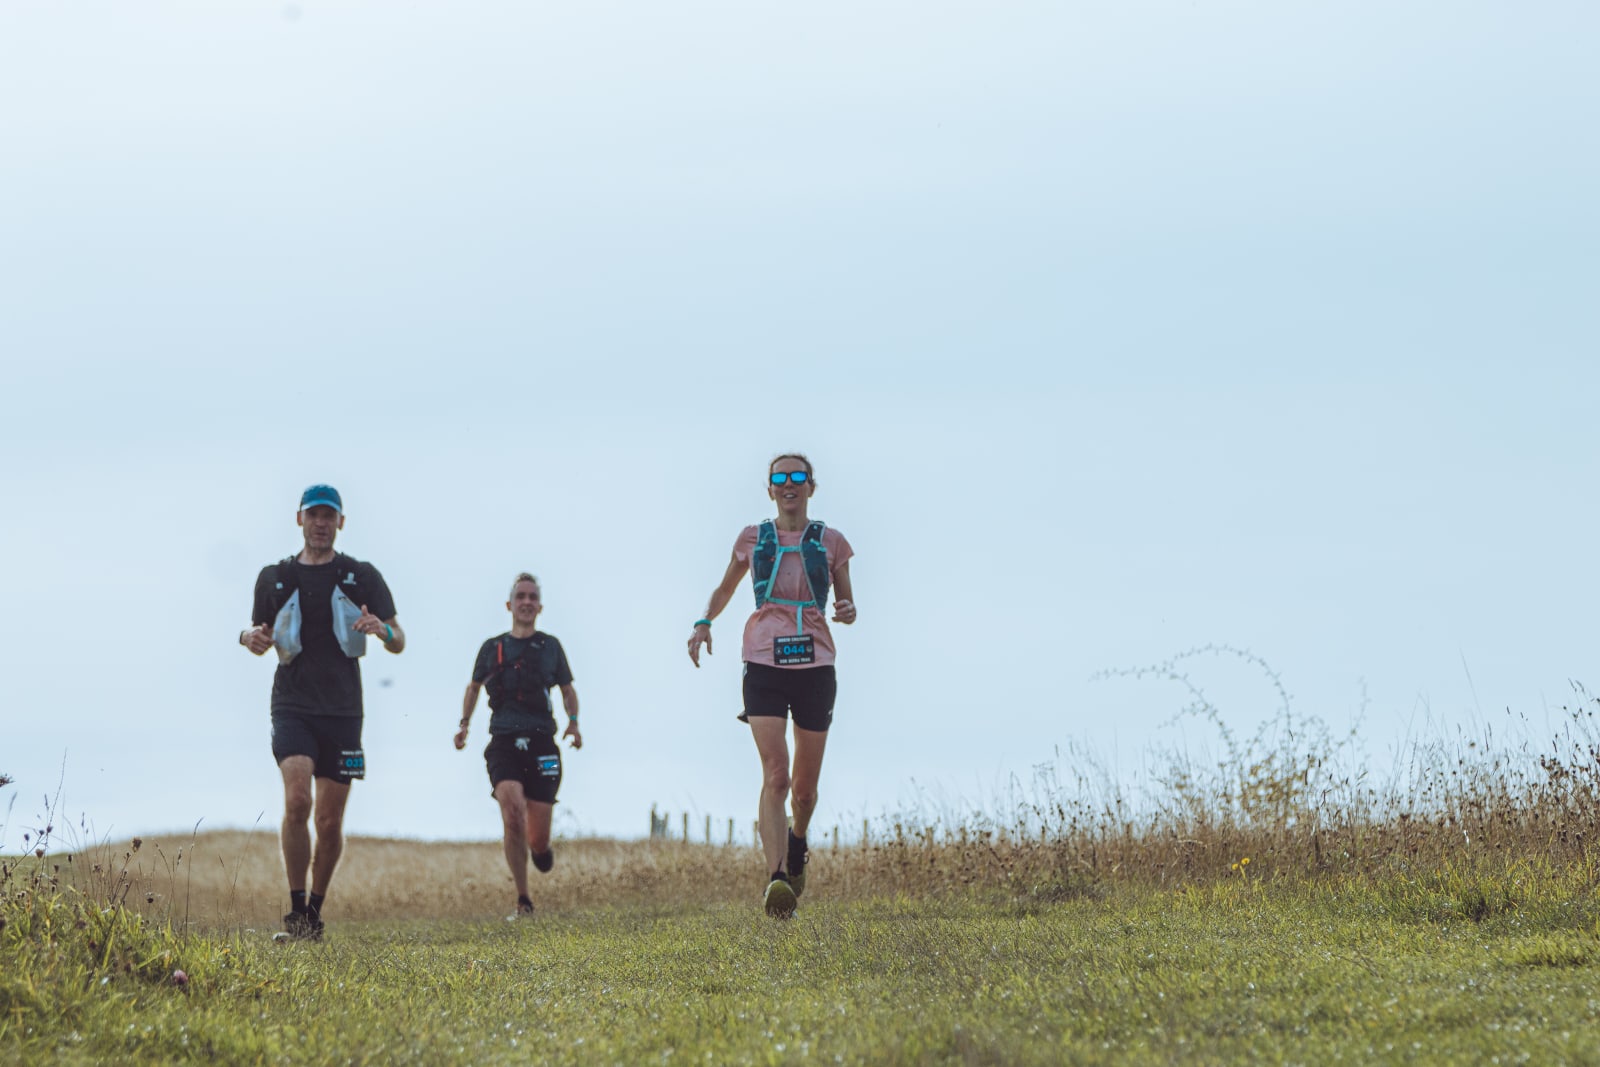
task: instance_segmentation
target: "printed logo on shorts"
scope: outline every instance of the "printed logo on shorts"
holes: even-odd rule
[[[561,771],[559,755],[545,755],[538,757],[537,762],[539,774],[543,777],[559,777]]]

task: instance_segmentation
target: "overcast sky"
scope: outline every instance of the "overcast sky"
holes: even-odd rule
[[[742,525],[766,515],[765,462],[777,450],[804,449],[818,466],[813,511],[851,539],[860,623],[840,633],[840,694],[816,819],[822,828],[905,807],[983,806],[1073,745],[1135,770],[1149,744],[1206,743],[1205,729],[1163,727],[1186,701],[1178,685],[1095,675],[1159,662],[1208,642],[1248,649],[1277,671],[1299,712],[1361,729],[1375,765],[1406,735],[1514,720],[1548,731],[1596,665],[1594,491],[1600,243],[1598,9],[1590,3],[724,3],[10,2],[0,5],[0,481],[7,610],[0,614],[0,771],[16,777],[5,848],[63,782],[60,814],[101,834],[277,824],[283,801],[267,738],[271,664],[238,648],[257,569],[298,549],[294,507],[305,484],[338,485],[349,516],[338,547],[383,570],[410,638],[403,657],[367,656],[366,780],[348,809],[352,832],[452,838],[498,836],[482,760],[484,713],[464,754],[450,744],[476,648],[507,625],[505,590],[518,569],[534,570],[577,677],[587,747],[569,756],[557,826],[565,833],[644,834],[649,808],[753,819],[760,770],[739,710],[738,634],[749,586],[717,626],[718,653],[695,672],[683,647]],[[1226,656],[1192,665],[1233,726],[1247,733],[1279,704],[1261,671]]]

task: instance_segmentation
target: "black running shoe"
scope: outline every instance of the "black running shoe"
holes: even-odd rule
[[[298,940],[321,941],[323,936],[324,924],[321,919],[307,912],[292,911],[283,917],[285,940]]]
[[[519,895],[515,912],[507,917],[508,922],[531,917],[534,912],[534,905],[530,898]]]
[[[806,883],[806,866],[810,860],[806,841],[802,838],[797,838],[790,830],[788,834],[787,849],[787,871],[789,883],[796,897],[803,893]]]

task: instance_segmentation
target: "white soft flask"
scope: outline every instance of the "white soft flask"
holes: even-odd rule
[[[335,586],[332,600],[334,633],[341,648],[347,657],[358,658],[365,654],[367,635],[354,628],[362,613],[361,608],[353,603],[340,587]]]
[[[301,635],[302,616],[300,606],[299,590],[297,588],[280,609],[275,619],[273,629],[273,641],[280,663],[286,665],[292,661],[302,650]]]

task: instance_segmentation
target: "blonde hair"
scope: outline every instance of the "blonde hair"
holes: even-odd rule
[[[804,454],[796,453],[786,453],[775,456],[769,463],[769,476],[777,462],[787,459],[797,460],[803,463],[809,480],[814,481],[814,472],[811,461]]]
[[[526,581],[532,581],[537,587],[540,581],[532,574],[524,571],[519,573],[515,578],[508,594],[508,599],[514,599],[516,585]]]

